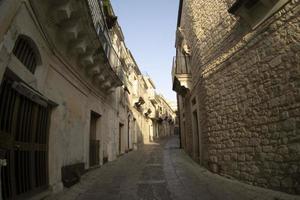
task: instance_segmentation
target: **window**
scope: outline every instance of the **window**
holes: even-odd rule
[[[232,14],[241,17],[244,21],[248,23],[251,28],[254,29],[267,19],[270,17],[283,6],[289,1],[287,0],[237,0],[228,11]]]
[[[32,40],[25,36],[19,36],[15,44],[13,51],[13,53],[20,61],[31,73],[34,73],[37,66],[38,60],[38,56],[37,55],[35,46]]]

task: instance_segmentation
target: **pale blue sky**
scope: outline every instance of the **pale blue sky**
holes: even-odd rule
[[[172,60],[175,53],[175,35],[179,0],[111,0],[115,13],[118,17],[118,21],[122,28],[127,46],[133,54],[142,72],[147,72],[154,82],[159,93],[161,93],[169,100],[176,100],[176,96],[172,89],[172,80],[171,76]]]

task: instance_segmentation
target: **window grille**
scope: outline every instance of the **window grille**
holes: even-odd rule
[[[22,199],[23,195],[33,194],[36,192],[42,191],[48,187],[48,134],[50,119],[50,107],[37,104],[21,94],[13,88],[13,80],[5,76],[5,77],[0,86],[0,152],[5,150],[4,158],[7,162],[6,166],[1,168],[1,195],[3,200],[16,199]]]
[[[29,40],[21,36],[17,39],[17,40],[13,50],[13,53],[28,70],[32,73],[34,73],[37,65],[37,61],[36,54]]]

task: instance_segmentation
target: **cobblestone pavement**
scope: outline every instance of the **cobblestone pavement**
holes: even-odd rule
[[[288,200],[292,199],[296,200],[300,199],[300,196],[294,196],[248,185],[213,174],[202,168],[188,157],[182,150],[178,149],[178,137],[174,137],[149,145],[145,145],[141,150],[129,153],[121,157],[117,160],[109,163],[98,169],[92,171],[83,176],[81,182],[57,195],[47,198],[47,200],[122,200]]]

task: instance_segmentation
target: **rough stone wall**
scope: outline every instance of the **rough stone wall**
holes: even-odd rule
[[[200,68],[196,66],[204,65],[221,46],[224,46],[220,44],[225,39],[230,35],[233,28],[237,22],[233,17],[228,14],[227,10],[232,3],[228,3],[228,1],[232,2],[235,0],[218,0],[218,2],[212,1],[204,1],[186,0],[183,4],[183,10],[182,17],[181,26],[184,30],[184,34],[191,50],[193,55],[191,60],[192,72],[194,73]]]
[[[184,111],[183,102],[183,98],[179,95],[177,95],[179,116],[179,123],[180,133],[181,145],[183,149],[186,149],[187,147],[186,133],[185,131],[184,124],[185,126],[184,119],[185,121],[183,113]]]
[[[193,79],[194,86],[191,94],[197,94],[199,101],[199,116],[202,133],[202,145],[204,148],[203,164],[216,172],[229,175],[251,184],[275,189],[300,194],[300,78],[300,20],[299,15],[300,9],[299,0],[292,0],[281,10],[253,31],[245,29],[243,22],[229,15],[227,10],[232,1],[218,1],[186,0],[183,7],[182,24],[184,33],[192,52],[191,62],[193,74],[197,74]]]

